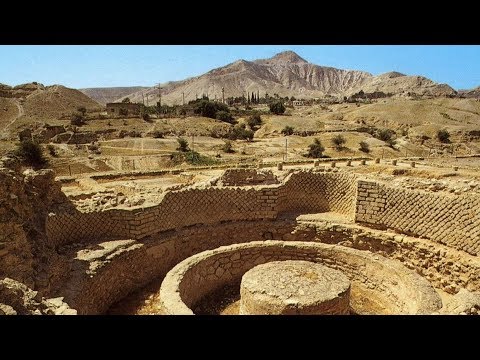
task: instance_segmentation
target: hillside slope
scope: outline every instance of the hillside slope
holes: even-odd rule
[[[146,87],[138,86],[133,86],[131,87],[114,87],[94,88],[90,88],[78,89],[83,93],[100,104],[104,105],[107,103],[114,102],[119,99],[127,96],[133,93],[139,92],[150,88]]]
[[[222,99],[222,87],[226,98],[254,92],[263,96],[267,93],[271,96],[277,94],[282,97],[291,96],[306,98],[321,97],[325,95],[340,96],[348,96],[360,91],[369,92],[381,91],[387,93],[398,95],[440,96],[453,95],[457,92],[446,84],[438,84],[422,76],[406,76],[402,74],[393,72],[376,76],[364,71],[345,70],[321,66],[310,63],[292,51],[287,51],[278,54],[268,59],[262,59],[253,61],[239,60],[227,65],[210,71],[202,75],[184,80],[162,84],[162,102],[166,104],[181,104],[183,95],[186,102],[206,94],[211,99]],[[141,102],[145,95],[150,104],[154,104],[159,100],[158,89],[154,87],[127,95],[132,101]]]

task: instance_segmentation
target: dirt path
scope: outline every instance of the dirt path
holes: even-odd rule
[[[14,102],[17,107],[18,111],[18,114],[6,125],[2,131],[1,137],[4,138],[8,137],[9,134],[8,129],[11,126],[21,117],[25,114],[23,107],[16,98],[14,101]]]

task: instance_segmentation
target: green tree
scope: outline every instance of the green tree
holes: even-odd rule
[[[369,153],[370,152],[370,148],[368,143],[364,141],[361,141],[359,144],[359,150],[365,153]]]
[[[346,141],[345,137],[339,134],[335,136],[330,140],[336,149],[337,150],[341,150],[346,142]]]
[[[234,127],[230,133],[229,132],[228,138],[231,140],[243,140],[252,141],[254,137],[254,132],[251,130],[247,130],[245,124],[241,124]]]
[[[177,141],[179,145],[177,149],[175,149],[181,152],[186,152],[190,151],[188,141],[185,139],[181,137],[180,136],[177,140]]]
[[[271,113],[278,115],[283,114],[285,111],[285,107],[282,101],[277,101],[275,102],[270,103],[269,108]]]
[[[442,129],[437,132],[437,138],[440,142],[445,143],[450,143],[450,134],[446,129]]]
[[[387,129],[379,129],[381,130],[377,130],[376,135],[377,138],[385,142],[391,147],[393,148],[393,147],[396,143],[395,139],[392,137],[396,134],[395,133],[393,130]]]
[[[376,137],[381,140],[385,142],[387,142],[391,140],[394,134],[395,134],[393,130],[387,129],[378,129],[376,133],[377,136]]]
[[[251,129],[253,129],[261,125],[262,124],[262,120],[260,114],[257,113],[252,115],[247,119],[247,123]]]
[[[325,149],[318,138],[315,138],[313,143],[309,145],[308,150],[307,157],[314,158],[319,158],[323,157],[323,153]]]
[[[290,126],[288,126],[288,125],[284,127],[281,132],[284,136],[292,135],[294,132],[294,127]]]
[[[235,122],[233,116],[229,112],[221,110],[216,113],[216,119],[226,122],[231,123]]]
[[[48,160],[44,157],[42,146],[37,142],[35,142],[30,139],[25,139],[20,142],[14,152],[15,155],[26,165],[31,166],[35,168],[40,168],[44,167],[48,164]]]
[[[215,119],[218,112],[223,111],[229,113],[229,110],[227,105],[217,102],[212,102],[208,100],[204,99],[200,100],[194,104],[194,113],[202,116],[211,118]]]

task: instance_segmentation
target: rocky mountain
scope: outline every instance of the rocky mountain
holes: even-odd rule
[[[210,71],[206,74],[181,81],[171,82],[162,85],[162,102],[171,104],[175,103],[182,104],[182,92],[187,102],[203,95],[207,95],[212,99],[222,99],[222,88],[224,88],[225,97],[234,96],[242,96],[243,93],[260,91],[260,96],[277,94],[281,96],[299,96],[309,98],[322,96],[326,94],[340,94],[351,88],[362,84],[373,75],[366,72],[343,70],[311,64],[292,51],[286,51],[278,54],[271,58],[252,61],[240,60],[225,66]],[[158,89],[151,88],[142,92],[148,99],[150,104],[154,104],[158,99]],[[129,96],[132,101],[142,101],[142,93],[136,93]]]
[[[456,94],[456,91],[446,84],[438,84],[422,76],[408,76],[396,72],[392,72],[377,76],[362,71],[344,70],[312,64],[292,51],[288,51],[277,54],[271,58],[252,61],[240,60],[222,67],[210,71],[200,76],[189,78],[183,81],[169,82],[161,85],[162,102],[168,104],[182,104],[183,98],[187,102],[205,94],[211,99],[222,99],[222,87],[224,90],[225,98],[258,91],[262,97],[267,93],[272,96],[276,94],[283,97],[292,96],[305,98],[320,97],[327,95],[344,97],[354,94],[362,90],[367,93],[379,91],[396,95],[443,96]],[[128,96],[134,102],[148,101],[150,105],[155,104],[159,99],[159,90],[154,87],[121,96],[116,100],[119,101]]]
[[[429,79],[422,76],[409,76],[396,72],[389,72],[378,76],[374,76],[368,79],[362,84],[351,89],[346,92],[347,96],[362,90],[366,93],[381,92],[388,94],[402,95],[415,94],[419,96],[430,96],[434,97],[439,96],[444,96],[455,95],[456,91],[446,84],[438,84]]]
[[[134,93],[148,89],[148,87],[136,86],[131,87],[117,87],[95,88],[90,88],[78,89],[83,93],[99,103],[104,105],[107,103],[114,102],[119,99],[127,96]]]
[[[459,96],[467,98],[480,98],[480,86],[473,89],[465,90],[459,90]]]

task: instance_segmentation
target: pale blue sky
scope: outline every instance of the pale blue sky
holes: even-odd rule
[[[151,86],[157,83],[184,79],[188,77],[200,75],[214,68],[225,65],[239,59],[251,60],[270,57],[281,51],[292,50],[311,63],[338,68],[367,71],[375,75],[390,71],[396,71],[411,75],[423,75],[437,82],[450,84],[454,89],[472,88],[480,85],[480,46],[434,45],[388,45],[296,45],[290,46],[269,45],[265,46],[255,45],[177,45],[128,46],[82,45],[54,46],[0,45],[0,83],[12,85],[35,81],[48,85],[59,84],[74,88],[124,86]]]

